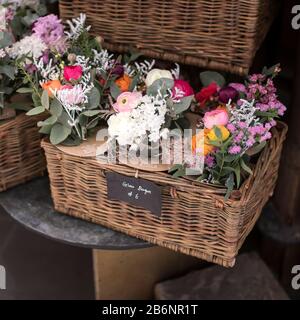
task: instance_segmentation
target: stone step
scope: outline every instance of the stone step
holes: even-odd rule
[[[236,264],[233,268],[229,269],[219,266],[213,266],[200,270],[191,272],[184,276],[176,279],[169,280],[159,283],[155,287],[155,298],[158,300],[288,300],[289,298],[271,272],[259,256],[254,252],[241,254],[237,259]]]

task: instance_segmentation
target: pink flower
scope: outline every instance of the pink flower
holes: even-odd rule
[[[210,112],[206,112],[203,119],[205,128],[210,129],[211,129],[215,126],[226,126],[229,120],[228,113],[223,109],[217,109]]]
[[[228,151],[230,154],[239,154],[241,151],[241,147],[236,145],[232,146],[231,146]]]
[[[76,65],[72,66],[65,66],[64,68],[63,75],[66,81],[77,80],[81,78],[83,71],[81,66],[79,65]]]
[[[192,88],[189,83],[183,80],[174,80],[174,85],[172,91],[172,97],[175,99],[179,99],[188,96],[194,95],[194,92]]]
[[[246,92],[246,88],[245,85],[244,85],[240,83],[230,83],[228,86],[233,88],[239,92],[243,92],[244,93]]]
[[[143,95],[139,92],[123,92],[123,93],[119,95],[115,104],[113,104],[113,107],[116,112],[129,112],[135,108],[136,108],[142,96]]]
[[[85,101],[85,95],[81,86],[79,85],[74,86],[74,87],[70,85],[66,85],[62,87],[57,92],[57,96],[61,102],[65,105],[70,106],[78,105],[84,103]]]

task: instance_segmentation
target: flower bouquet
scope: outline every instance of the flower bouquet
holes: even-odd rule
[[[35,124],[38,119],[31,119],[25,115],[24,111],[28,111],[31,106],[31,100],[19,95],[18,92],[22,82],[22,76],[18,73],[11,50],[15,46],[30,32],[32,24],[37,20],[39,16],[46,14],[46,8],[42,1],[33,0],[29,1],[25,0],[4,0],[0,2],[0,100],[0,152],[1,156],[0,161],[0,192],[8,188],[28,180],[43,173],[45,169],[45,161],[40,145],[40,136]],[[18,47],[20,50],[25,48]]]
[[[254,156],[263,150],[267,143],[272,137],[272,130],[276,125],[276,119],[283,115],[286,108],[278,99],[276,89],[273,80],[280,70],[279,64],[269,69],[265,68],[261,74],[254,74],[248,77],[244,83],[231,83],[225,86],[225,79],[217,72],[203,72],[200,77],[205,85],[195,96],[197,103],[194,107],[202,116],[197,126],[199,131],[193,136],[192,141],[193,162],[187,162],[175,165],[170,171],[177,177],[185,175],[187,169],[199,158],[204,162],[203,171],[196,181],[227,187],[226,200],[234,189],[239,189],[242,182],[253,173],[251,167],[255,166]]]

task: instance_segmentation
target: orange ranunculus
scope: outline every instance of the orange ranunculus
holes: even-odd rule
[[[205,129],[200,131],[197,134],[192,137],[192,151],[194,154],[199,152],[202,153],[202,151],[204,156],[205,156],[214,151],[214,146],[208,144],[208,142],[207,135],[210,130]],[[203,148],[202,150],[201,145],[203,142]]]
[[[128,91],[130,86],[132,82],[132,78],[125,74],[122,77],[118,78],[115,82],[117,86],[118,86],[121,91],[121,92],[125,92]]]
[[[59,90],[62,86],[61,82],[58,80],[50,80],[46,82],[41,85],[44,90],[47,90],[49,97],[53,97],[53,92],[51,92],[55,90]]]

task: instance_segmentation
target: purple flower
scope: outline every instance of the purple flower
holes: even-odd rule
[[[241,147],[236,145],[232,146],[231,146],[228,151],[230,154],[239,154],[241,151]]]
[[[262,135],[260,140],[261,142],[271,139],[272,136],[270,132],[266,132],[263,136]]]
[[[51,14],[46,16],[38,18],[37,20],[34,24],[33,29],[33,33],[37,35],[49,48],[53,48],[60,52],[63,48],[61,43],[65,43],[64,27],[60,20],[56,15],[52,14]]]
[[[246,142],[246,146],[250,148],[251,147],[255,144],[255,140],[253,136],[249,136],[247,141]]]
[[[207,155],[205,158],[205,164],[210,168],[212,168],[215,164],[215,158],[211,155]]]
[[[37,71],[37,67],[33,64],[26,64],[25,66],[25,70],[30,74],[32,74]]]
[[[246,88],[245,85],[244,85],[240,83],[230,83],[229,86],[230,87],[235,89],[236,91],[245,93],[246,92]]]
[[[233,100],[237,97],[238,93],[238,92],[235,88],[228,86],[223,88],[219,91],[219,101],[223,103],[228,103],[229,100]]]
[[[116,63],[114,67],[111,71],[111,72],[113,75],[122,76],[124,73],[124,68],[122,64],[118,63]]]
[[[42,59],[44,64],[48,64],[49,62],[49,52],[47,51],[45,51],[42,56]]]
[[[236,131],[236,130],[235,126],[231,123],[228,123],[227,125],[227,129],[232,133]]]

